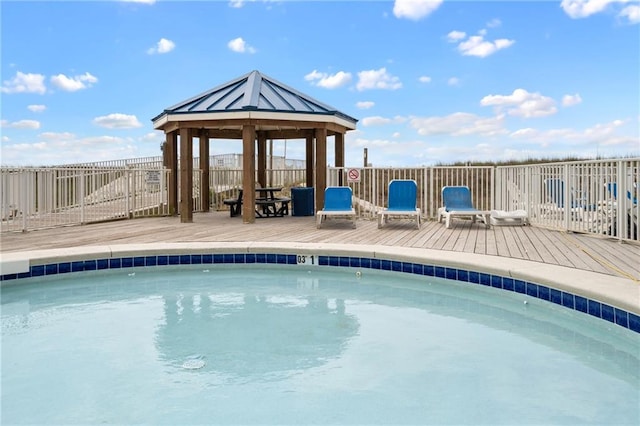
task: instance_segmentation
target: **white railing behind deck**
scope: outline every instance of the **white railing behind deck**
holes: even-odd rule
[[[169,171],[161,169],[143,169],[87,167],[74,166],[69,168],[24,168],[20,169],[4,168],[0,169],[1,232],[22,231],[134,217],[168,214],[166,185]]]
[[[503,210],[523,209],[527,211],[531,224],[561,230],[607,235],[622,240],[638,241],[638,220],[640,208],[637,202],[639,193],[638,184],[640,180],[640,159],[600,160],[515,166],[501,166],[496,168],[496,208]]]
[[[378,210],[386,206],[388,195],[388,183],[393,179],[414,179],[418,185],[418,204],[425,218],[435,219],[438,207],[442,206],[441,191],[444,186],[461,185],[470,186],[475,207],[484,210],[526,210],[531,224],[561,230],[607,235],[622,240],[639,241],[637,229],[640,207],[637,201],[640,197],[640,158],[616,160],[601,160],[499,167],[359,168],[361,178],[359,182],[347,182],[347,168],[328,168],[327,185],[348,185],[353,189],[358,215],[363,218],[374,218]],[[122,167],[113,168],[94,166],[34,168],[0,168],[1,232],[19,231],[124,218],[168,214],[167,195],[168,170],[160,168]],[[242,170],[211,168],[209,184],[212,209],[221,210],[226,208],[222,202],[225,198],[234,197],[242,186]],[[267,171],[267,186],[283,186],[286,196],[292,186],[305,186],[306,170],[285,168]],[[202,171],[195,169],[193,177],[194,212],[203,210],[200,188],[202,184]],[[561,182],[561,192],[554,199],[549,182]]]

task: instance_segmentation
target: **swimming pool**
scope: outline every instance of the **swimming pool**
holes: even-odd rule
[[[497,276],[456,268],[457,281],[445,280],[453,268],[410,262],[341,255],[312,258],[284,253],[181,253],[123,256],[47,263],[29,273],[44,278],[6,279],[2,287],[2,391],[3,421],[33,423],[266,423],[285,424],[316,423],[566,423],[638,423],[640,392],[639,334],[632,330],[634,317],[627,313],[627,328],[608,321],[578,311],[574,294],[572,310],[563,291],[555,303],[550,288],[528,282],[501,277],[499,290]]]

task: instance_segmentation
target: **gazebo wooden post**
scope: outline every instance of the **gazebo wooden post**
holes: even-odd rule
[[[255,160],[255,148],[256,142],[255,125],[244,125],[242,128],[243,150],[243,207],[242,211],[243,223],[254,223],[255,221]]]
[[[344,168],[344,133],[336,133],[334,137],[334,141],[335,141],[334,145],[335,163],[336,168]],[[340,170],[338,177],[338,185],[341,186],[343,185],[344,170]]]
[[[209,144],[208,131],[205,129],[201,129],[199,136],[199,165],[201,172],[200,194],[202,202],[202,212],[210,212],[210,187],[209,183],[210,175],[210,165]]]
[[[321,210],[324,206],[324,194],[327,184],[326,180],[327,156],[326,152],[327,138],[327,128],[315,128],[316,146],[316,176],[315,183],[316,187],[315,202],[315,207],[316,211]]]
[[[193,219],[193,149],[192,132],[190,128],[180,128],[179,132],[180,134],[180,217],[181,223],[191,223]]]
[[[168,202],[169,214],[172,216],[176,216],[179,210],[178,203],[178,157],[177,153],[178,133],[177,131],[173,131],[166,134],[166,143],[164,155],[166,156],[166,166],[170,171],[168,181]]]
[[[257,176],[259,184],[263,187],[267,187],[266,180],[266,166],[267,162],[266,147],[267,147],[266,142],[267,140],[266,133],[262,131],[257,132],[258,166],[258,172]]]
[[[306,187],[313,187],[314,185],[314,139],[313,135],[306,135],[306,145],[305,149],[306,159]]]

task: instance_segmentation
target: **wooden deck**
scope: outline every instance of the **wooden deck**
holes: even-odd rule
[[[498,256],[564,266],[626,278],[640,282],[640,245],[584,234],[567,233],[527,226],[498,226],[487,229],[480,223],[473,224],[469,221],[455,220],[450,229],[437,222],[425,222],[420,230],[415,230],[415,223],[404,221],[393,222],[378,230],[376,221],[358,220],[356,230],[347,222],[330,222],[321,229],[316,229],[314,216],[257,219],[255,224],[243,224],[241,217],[230,218],[228,212],[195,213],[193,223],[181,224],[178,217],[167,217],[124,220],[95,224],[48,229],[23,233],[5,233],[0,236],[0,253],[30,250],[115,244],[166,242],[238,242],[247,241],[358,244],[423,248]]]

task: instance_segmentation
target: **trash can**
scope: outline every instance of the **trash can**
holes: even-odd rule
[[[311,216],[315,215],[314,204],[314,187],[295,187],[291,188],[292,208],[292,216]]]

